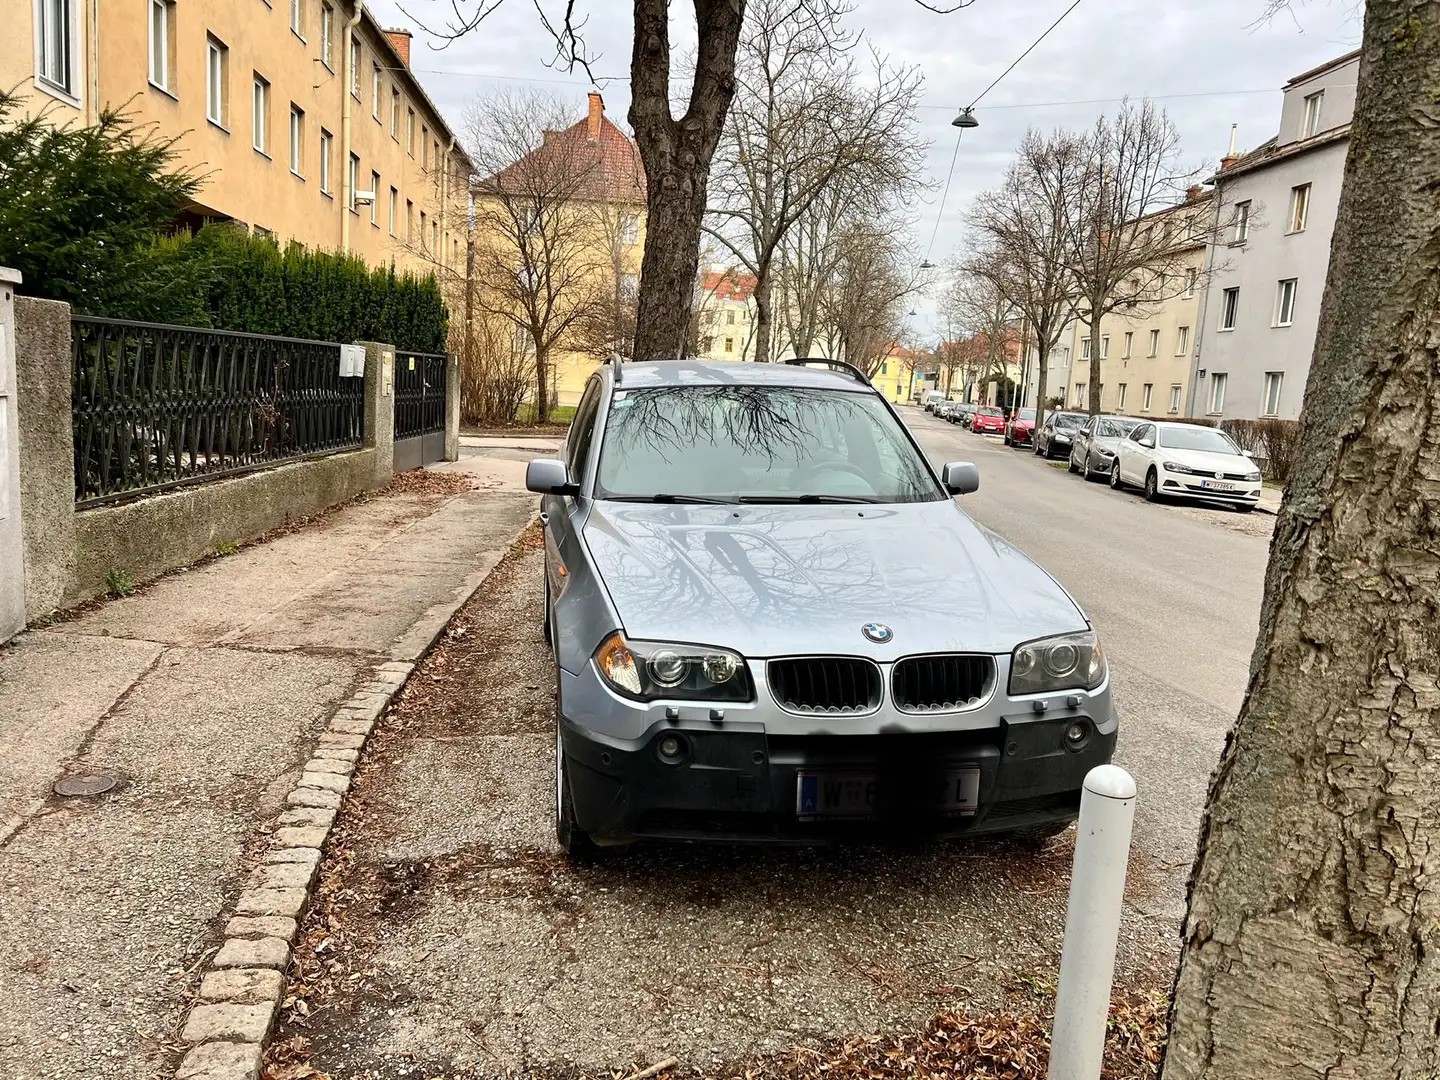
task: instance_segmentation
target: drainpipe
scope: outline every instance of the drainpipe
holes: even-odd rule
[[[353,67],[352,41],[354,30],[362,18],[364,0],[355,0],[355,11],[353,17],[347,21],[343,37],[344,65],[345,74],[342,85],[342,159],[339,164],[343,168],[342,181],[342,192],[343,196],[341,250],[347,254],[350,250],[351,212],[354,196],[350,176],[350,162],[352,139],[352,101],[351,88],[356,77]]]

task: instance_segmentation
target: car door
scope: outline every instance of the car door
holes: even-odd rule
[[[1146,425],[1140,425],[1130,432],[1129,436],[1123,439],[1117,444],[1115,462],[1122,480],[1129,480],[1134,473],[1136,466],[1135,459],[1141,451],[1138,441],[1145,429]]]
[[[1085,423],[1072,432],[1072,458],[1078,463],[1083,464],[1089,451],[1094,430],[1098,420],[1094,417],[1090,417]]]
[[[547,581],[551,597],[558,597],[567,585],[568,567],[581,556],[579,530],[583,522],[584,496],[546,494],[541,501],[541,517],[545,541]],[[601,395],[601,381],[595,376],[587,385],[559,455],[565,463],[572,483],[582,486],[586,478],[586,469],[594,439],[595,427]]]
[[[1142,482],[1150,462],[1151,451],[1155,443],[1155,425],[1146,424],[1138,427],[1131,434],[1130,438],[1120,444],[1128,451],[1121,465],[1121,478],[1138,484]]]

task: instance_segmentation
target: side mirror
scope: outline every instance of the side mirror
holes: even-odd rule
[[[542,494],[565,495],[576,495],[580,487],[571,481],[566,464],[562,461],[555,459],[534,459],[528,463],[526,474],[526,486],[529,491]]]
[[[978,467],[972,462],[949,462],[942,469],[942,483],[952,495],[961,495],[971,493],[978,490],[980,481]]]

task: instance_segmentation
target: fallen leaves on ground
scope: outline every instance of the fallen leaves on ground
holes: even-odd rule
[[[395,474],[388,485],[378,494],[435,495],[456,495],[472,490],[475,486],[474,477],[468,473],[422,469],[415,469]]]

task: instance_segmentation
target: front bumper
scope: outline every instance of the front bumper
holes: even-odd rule
[[[1016,445],[1032,445],[1033,437],[1033,429],[1012,429],[1010,434],[1011,442]]]
[[[1223,491],[1205,487],[1201,483],[1211,478],[1201,475],[1176,473],[1163,469],[1158,472],[1158,490],[1165,495],[1205,500],[1232,505],[1241,504],[1258,505],[1262,485],[1258,482],[1240,481],[1221,481],[1232,485],[1233,490]]]

